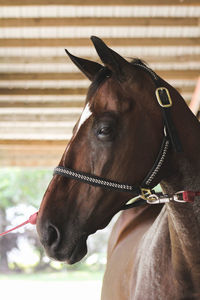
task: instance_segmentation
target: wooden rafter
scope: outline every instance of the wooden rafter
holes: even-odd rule
[[[4,100],[0,100],[0,108],[11,107],[13,108],[18,107],[26,107],[30,108],[39,107],[37,108],[44,107],[48,107],[46,108],[52,107],[56,107],[60,108],[61,107],[70,108],[75,106],[78,107],[83,107],[84,103],[84,101],[83,100],[75,101],[60,101],[56,99],[56,94],[55,96],[55,100],[53,101],[47,101],[49,100],[43,101],[39,100],[31,101],[25,101],[21,100],[21,101],[12,100],[8,101]]]
[[[11,95],[9,94],[16,95],[85,95],[87,90],[85,89],[87,88],[58,88],[60,89],[52,88],[29,88],[30,89],[22,88],[15,88],[11,89],[7,88],[0,88],[0,94],[3,95]]]
[[[67,56],[65,56],[63,51],[63,56],[54,56],[50,57],[46,56],[45,57],[37,56],[25,56],[27,57],[19,56],[9,56],[1,57],[0,55],[0,64],[3,63],[12,64],[12,63],[16,64],[21,63],[27,64],[25,63],[61,63],[65,64],[70,62],[71,63]],[[151,55],[152,56],[147,55],[143,55],[143,59],[148,63],[176,63],[188,61],[193,62],[200,62],[200,55],[196,54],[181,55],[177,55],[175,52],[174,55],[170,55],[170,56],[166,54],[165,56]],[[98,58],[96,57],[87,56],[84,58],[91,60],[99,61],[100,62]],[[134,48],[133,50],[133,58],[134,56]]]
[[[36,141],[29,141],[27,144],[27,140],[20,140],[16,141],[2,140],[0,143],[0,167],[7,166],[19,166],[34,167],[38,166],[43,167],[53,167],[57,165],[66,146],[68,142],[67,140],[59,141],[51,141],[53,140],[45,141],[40,140]]]
[[[81,74],[83,73],[77,72],[72,72],[74,73],[69,72],[51,73],[25,73],[17,72],[19,73],[14,73],[10,72],[12,73],[0,73],[0,79],[3,80],[76,80],[85,79],[85,76]],[[173,78],[174,79],[195,79],[197,78],[199,74],[199,70],[193,70],[195,69],[189,70],[185,69],[181,70],[157,70],[155,67],[154,69],[158,74],[159,75],[164,78],[169,79]],[[56,66],[55,64],[55,68],[56,70]],[[56,81],[55,84],[56,86]]]
[[[146,37],[144,38],[104,38],[105,43],[107,43],[111,46],[153,46],[157,45],[162,46],[200,46],[200,38],[196,37],[164,38]],[[22,39],[12,38],[7,38],[5,39],[0,39],[0,47],[57,47],[86,46],[91,47],[91,41],[87,38],[45,38],[41,39],[31,38]]]
[[[0,88],[0,94],[3,95],[48,95],[86,95],[87,89],[85,88],[62,88],[58,89],[54,88],[28,88],[30,89],[24,88],[15,88],[11,89],[7,88]],[[177,87],[177,88],[181,93],[188,92],[193,92],[194,87],[192,86],[185,86],[181,87]]]
[[[54,26],[56,21],[56,26],[131,26],[190,26],[199,26],[199,18],[195,17],[191,18],[187,17],[176,17],[178,18],[172,17],[156,17],[152,18],[146,17],[125,17],[127,18],[121,17],[92,17],[62,18],[52,18],[47,17],[43,18],[4,18],[0,19],[0,27],[27,27],[31,26],[35,27],[46,26]]]

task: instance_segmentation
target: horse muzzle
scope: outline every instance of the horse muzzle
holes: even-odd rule
[[[57,226],[51,224],[47,225],[43,225],[39,222],[37,222],[37,229],[41,244],[42,244],[46,252],[49,257],[59,261],[64,261],[69,264],[73,264],[81,260],[87,253],[87,234],[72,234],[72,232],[67,235],[63,233],[59,230]]]

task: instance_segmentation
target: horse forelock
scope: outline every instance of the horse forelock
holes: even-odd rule
[[[107,67],[103,67],[96,75],[94,79],[89,88],[87,96],[87,102],[97,90],[104,82],[104,81],[110,77],[111,77],[112,73]]]

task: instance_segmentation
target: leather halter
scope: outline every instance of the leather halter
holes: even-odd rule
[[[70,178],[95,186],[103,187],[104,188],[123,192],[127,192],[134,195],[134,197],[139,196],[139,199],[130,204],[125,204],[121,209],[126,209],[140,205],[146,203],[146,201],[150,204],[149,197],[156,194],[151,190],[155,185],[152,184],[161,168],[165,160],[170,143],[176,152],[182,152],[182,146],[172,119],[171,114],[172,99],[167,88],[161,86],[161,80],[159,76],[152,70],[145,65],[138,63],[133,63],[134,66],[142,68],[150,74],[156,86],[156,98],[161,108],[163,119],[164,130],[163,131],[163,138],[161,146],[159,152],[155,161],[151,169],[146,176],[142,182],[140,186],[134,186],[125,183],[121,183],[103,178],[95,175],[91,174],[70,169],[65,167],[59,166],[54,169],[53,175],[59,175]]]

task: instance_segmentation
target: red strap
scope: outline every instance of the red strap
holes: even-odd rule
[[[196,196],[200,196],[200,192],[198,190],[197,192],[191,191],[184,191],[182,192],[183,200],[186,202],[190,202],[190,203],[194,202]]]
[[[8,233],[25,225],[29,223],[33,225],[35,225],[37,220],[37,216],[38,212],[34,213],[34,214],[30,216],[28,220],[24,222],[19,225],[17,225],[17,226],[6,231],[0,234],[0,236],[6,235]]]

